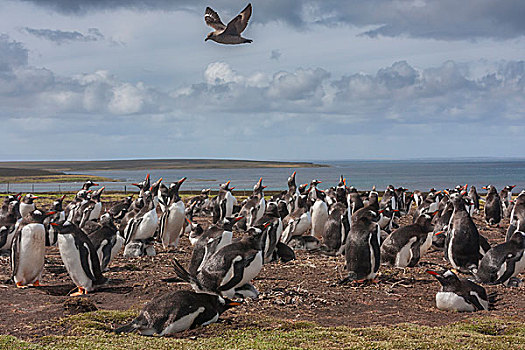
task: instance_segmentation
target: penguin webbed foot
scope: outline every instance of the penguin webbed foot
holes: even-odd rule
[[[81,287],[78,287],[78,291],[71,294],[69,295],[72,296],[80,296],[85,295],[87,294],[87,290]]]

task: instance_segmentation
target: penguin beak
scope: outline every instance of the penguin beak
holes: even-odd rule
[[[516,186],[517,185],[513,185],[509,187],[512,189],[516,187]]]
[[[55,227],[61,226],[57,223],[53,222],[49,224],[52,226],[56,226]]]
[[[245,217],[242,216],[238,216],[240,217],[236,217],[234,220],[234,222],[237,222],[243,219]]]
[[[292,177],[295,177],[296,175],[296,171],[294,171],[292,175]]]
[[[446,231],[440,231],[438,232],[437,232],[433,235],[437,236],[442,234]]]
[[[450,194],[449,191],[445,190],[443,190],[444,193],[448,195]],[[440,192],[435,193],[437,194]]]
[[[435,271],[431,270],[426,270],[426,273],[430,274],[434,276],[440,276],[440,274]]]
[[[487,187],[485,186],[483,187],[482,188],[482,189],[487,190]]]
[[[187,222],[187,223],[191,225],[193,223],[187,218],[185,218]]]
[[[181,184],[186,181],[187,177],[183,177],[183,178],[179,180],[179,184]]]
[[[146,176],[145,180],[147,180],[145,181],[149,180],[150,176],[149,172]]]
[[[56,211],[52,211],[45,213],[45,216],[48,216],[56,214]]]
[[[31,196],[31,200],[32,198],[33,200],[39,198],[38,196],[33,196],[35,195]]]
[[[232,306],[230,307],[242,305],[242,301],[232,301],[228,302],[227,306]]]
[[[231,180],[227,181],[225,185],[227,186],[225,187],[229,186],[229,185],[231,181],[229,181]]]
[[[271,225],[271,222],[266,222],[268,223],[264,224],[264,228],[266,228]]]
[[[230,190],[231,191],[235,189],[237,187],[231,187]]]
[[[99,184],[95,183],[93,183],[93,186],[99,186]]]

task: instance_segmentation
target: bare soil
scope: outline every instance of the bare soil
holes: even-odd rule
[[[472,316],[472,314],[439,311],[435,306],[435,294],[440,288],[439,282],[424,272],[432,263],[448,266],[441,251],[432,250],[421,259],[421,266],[404,270],[400,269],[381,267],[378,284],[361,286],[353,285],[338,285],[338,280],[345,276],[343,257],[331,257],[313,252],[297,252],[297,259],[287,263],[274,262],[264,266],[254,284],[261,294],[258,300],[248,300],[241,306],[229,311],[222,316],[225,327],[238,328],[252,325],[254,320],[279,319],[313,322],[323,326],[336,326],[363,327],[375,325],[393,325],[406,322],[434,326],[455,322]],[[86,303],[71,302],[67,294],[75,287],[64,268],[57,247],[47,248],[46,261],[41,287],[18,289],[12,284],[7,282],[11,274],[8,255],[0,257],[0,324],[1,334],[8,334],[27,339],[69,331],[57,325],[57,320],[81,309],[85,303],[87,310],[98,309],[117,310],[140,309],[142,305],[161,293],[191,287],[187,284],[167,283],[160,280],[174,275],[171,266],[173,256],[186,265],[191,255],[191,246],[187,238],[183,238],[177,250],[171,253],[157,246],[157,256],[129,259],[118,256],[105,274],[111,282],[100,290],[86,296]],[[475,315],[510,317],[525,321],[525,287],[509,288],[501,286],[485,286],[488,292],[497,291],[501,300],[497,304],[495,310],[479,312]],[[493,244],[504,241],[507,220],[499,227],[490,227],[477,214],[475,220],[479,230]],[[208,225],[210,218],[197,218],[197,222]],[[399,221],[402,226],[412,219],[408,215]],[[208,330],[200,328],[199,335],[205,335]],[[184,332],[185,337],[192,332]]]

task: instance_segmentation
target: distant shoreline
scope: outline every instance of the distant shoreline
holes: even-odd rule
[[[91,171],[140,170],[148,171],[162,169],[208,169],[212,168],[219,169],[260,168],[314,168],[329,167],[329,165],[309,162],[258,161],[250,160],[197,159],[135,159],[133,160],[113,160],[91,161],[22,161],[0,162],[0,182],[6,183],[27,182],[75,182],[85,178],[97,179],[97,181],[116,181],[112,179],[96,177],[88,174]]]

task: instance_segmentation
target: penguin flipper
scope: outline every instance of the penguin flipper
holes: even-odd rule
[[[475,310],[482,311],[486,309],[480,304],[480,303],[477,297],[473,295],[468,295],[468,297],[466,299],[467,302],[473,305],[477,309]]]
[[[512,254],[509,254],[505,260],[506,264],[506,269],[503,275],[495,281],[495,284],[504,283],[511,278],[511,277],[515,270],[515,266],[517,261],[519,261],[524,253],[516,255]]]
[[[100,265],[101,269],[104,269],[109,265],[111,256],[112,249],[116,242],[115,243],[115,238],[112,242],[108,242],[102,249],[102,256],[103,258],[101,262],[100,260]]]
[[[231,289],[235,287],[242,280],[244,269],[253,259],[247,260],[243,259],[234,263],[233,272],[234,272],[232,278],[223,285],[219,286],[218,290],[221,291],[226,291]]]
[[[6,244],[7,240],[7,237],[9,232],[9,228],[5,226],[2,226],[0,229],[0,247],[2,247]]]
[[[17,257],[19,254],[19,248],[21,237],[21,230],[18,230],[15,234],[15,236],[12,242],[11,253],[11,258],[12,278],[17,274],[17,273],[19,262]]]
[[[78,247],[78,248],[80,252],[80,260],[82,268],[86,275],[90,280],[95,281],[95,277],[92,272],[90,266],[89,261],[91,258],[91,253],[86,243],[80,243]],[[91,265],[93,266],[93,262]]]
[[[416,266],[420,259],[420,244],[417,244],[417,240],[411,247],[412,257],[408,264],[408,267],[412,267]]]

